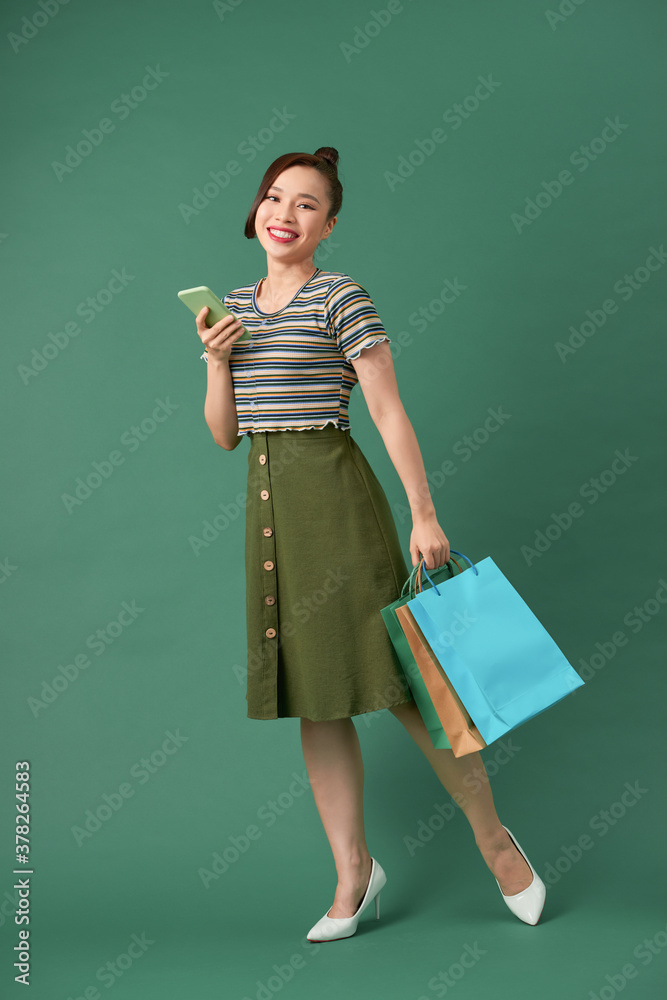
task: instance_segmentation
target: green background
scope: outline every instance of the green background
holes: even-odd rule
[[[467,945],[484,953],[448,991],[464,998],[662,997],[667,970],[667,910],[664,897],[664,491],[664,264],[645,263],[664,238],[664,7],[650,0],[578,4],[434,2],[309,4],[304,2],[120,2],[22,3],[7,1],[2,10],[4,196],[0,241],[4,311],[2,354],[4,530],[1,597],[4,622],[0,988],[6,996],[24,995],[14,977],[14,762],[31,764],[31,996],[140,998],[383,997],[407,1000],[445,995],[431,980],[455,965]],[[355,718],[366,765],[366,824],[369,847],[389,875],[379,923],[365,914],[353,939],[317,947],[304,935],[334,900],[335,868],[305,776],[297,719],[265,723],[246,719],[243,537],[247,444],[230,454],[215,445],[203,418],[206,372],[194,323],[175,295],[178,289],[207,283],[220,295],[267,273],[262,248],[242,236],[245,218],[266,167],[278,154],[337,147],[345,200],[334,232],[314,258],[319,267],[348,273],[368,289],[390,336],[401,397],[416,432],[440,523],[453,546],[475,560],[491,555],[585,678],[587,685],[513,734],[509,760],[484,750],[498,811],[549,886],[540,925],[523,925],[505,907],[460,809],[434,832],[428,823],[449,797],[406,732],[387,710]],[[357,387],[350,408],[351,430],[388,493],[407,558],[411,526],[403,488]],[[62,499],[116,450],[122,461],[71,511]],[[200,875],[252,825],[260,832],[206,889]],[[53,167],[106,117],[114,126],[69,170]],[[86,652],[90,663],[37,712],[31,708],[55,678]],[[583,512],[531,557],[525,549],[576,501]],[[109,797],[117,808],[80,844],[74,833]],[[133,935],[151,942],[116,975],[97,971],[126,953]],[[558,352],[590,314],[603,318],[563,360]],[[139,87],[150,68],[166,75],[122,112],[122,96]],[[196,555],[193,542],[224,508],[228,522]],[[183,210],[234,159],[241,169],[212,185],[196,213]],[[481,444],[488,411],[499,408],[510,417]],[[111,622],[112,640],[96,654],[86,640]],[[130,624],[113,628],[124,602],[140,610]],[[622,474],[608,473],[617,450],[632,457]],[[479,102],[470,95],[490,75],[495,89]],[[169,756],[160,751],[169,731],[184,741]],[[464,287],[452,302],[439,299],[447,281]],[[294,117],[279,131],[269,128],[277,109]],[[408,839],[430,828],[432,837],[411,852]],[[632,805],[619,804],[627,783],[640,789]],[[608,119],[622,123],[617,135],[601,140]],[[128,282],[107,293],[115,268]],[[570,850],[585,835],[591,846],[578,857]],[[464,435],[479,443],[465,461]],[[448,459],[457,472],[438,475]]]

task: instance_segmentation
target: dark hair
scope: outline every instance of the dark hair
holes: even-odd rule
[[[330,206],[326,221],[337,215],[341,208],[343,195],[342,186],[338,177],[337,166],[339,155],[337,149],[330,147],[321,147],[313,154],[298,152],[284,154],[273,161],[266,171],[245,223],[244,234],[249,239],[256,237],[255,224],[256,211],[279,174],[289,167],[296,165],[304,165],[311,166],[323,175],[329,184],[329,192]]]

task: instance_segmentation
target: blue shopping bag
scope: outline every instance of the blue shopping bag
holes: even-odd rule
[[[423,569],[432,586],[418,593],[407,605],[446,674],[485,742],[489,744],[561,700],[584,683],[547,631],[491,558],[487,556],[475,565],[463,554],[455,552],[467,561],[471,569],[436,585]]]

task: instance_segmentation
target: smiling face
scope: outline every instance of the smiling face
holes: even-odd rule
[[[325,178],[316,169],[303,165],[294,165],[278,175],[257,208],[255,219],[256,236],[267,253],[283,261],[295,262],[311,258],[321,240],[327,238],[336,222],[336,216],[327,221],[327,215],[330,209],[329,186]]]

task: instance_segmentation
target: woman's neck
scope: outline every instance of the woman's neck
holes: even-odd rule
[[[310,266],[297,276],[292,273],[277,276],[273,273],[260,280],[257,291],[257,301],[262,303],[265,307],[265,311],[271,312],[276,311],[290,302],[296,293],[319,269],[311,262]],[[267,268],[271,272],[272,268]]]

